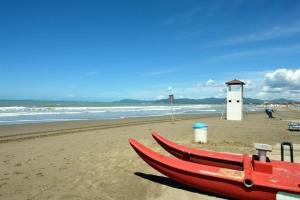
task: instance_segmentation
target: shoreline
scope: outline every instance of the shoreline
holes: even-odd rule
[[[0,129],[2,130],[0,134],[0,143],[14,141],[19,141],[27,139],[31,139],[39,137],[46,137],[64,134],[71,134],[81,132],[85,132],[89,131],[113,128],[127,126],[146,124],[155,123],[168,122],[172,122],[171,116],[152,116],[150,117],[139,117],[120,119],[111,119],[89,120],[80,120],[62,121],[50,122],[32,123],[18,124],[0,125]],[[174,115],[174,121],[197,119],[203,118],[216,117],[221,114],[216,113],[211,114],[201,114],[179,115]]]
[[[172,107],[169,105],[157,105],[149,106],[143,105],[98,107],[21,107],[0,107],[0,125],[7,125],[33,123],[58,122],[70,121],[103,120],[146,117],[152,117],[167,116],[172,114],[177,115],[186,115],[219,114],[224,113],[225,106],[222,104],[193,104],[191,105],[188,104],[184,105],[173,105]],[[249,105],[245,107],[245,112],[261,111],[260,107],[256,105],[255,107]]]

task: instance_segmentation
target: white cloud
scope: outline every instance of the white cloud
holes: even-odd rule
[[[196,82],[198,83],[193,84],[193,88],[194,87],[200,88],[204,86],[205,85],[201,82]]]
[[[216,82],[214,80],[210,79],[204,82],[198,82],[194,84],[193,83],[193,87],[199,88],[203,89],[201,88],[208,87],[219,87],[220,85],[221,84],[216,84]]]
[[[290,90],[300,90],[300,68],[295,70],[291,70],[283,68],[284,69],[278,69],[273,72],[267,73],[265,76],[265,81],[266,85],[271,87],[272,88],[277,88],[275,87],[282,88],[286,88]]]
[[[260,92],[259,91],[259,96],[263,97],[272,98],[278,98],[295,99],[299,99],[300,97],[300,68],[298,69],[294,69],[280,68],[282,69],[277,69],[271,72],[266,73],[264,77],[264,82]]]
[[[221,80],[215,81],[211,79],[208,80],[204,82],[200,82],[190,85],[192,86],[181,87],[177,87],[174,91],[174,93],[180,96],[184,96],[188,98],[198,98],[217,97],[224,97],[226,93],[226,88],[225,81]]]
[[[161,70],[149,72],[142,74],[140,75],[143,76],[156,76],[168,74],[178,72],[176,71],[180,71],[177,69],[169,69],[165,70]]]
[[[74,98],[76,96],[73,94],[68,94],[64,96],[67,98]]]
[[[221,60],[234,59],[244,57],[248,57],[262,55],[273,55],[292,54],[298,53],[300,50],[300,45],[298,44],[295,45],[285,46],[268,47],[268,48],[255,49],[251,50],[234,52],[222,55],[214,56],[213,56],[207,59],[210,61],[213,60]]]
[[[300,22],[298,21],[293,23],[292,23],[287,26],[278,26],[278,25],[267,28],[269,29],[262,30],[258,32],[229,38],[218,42],[212,45],[213,46],[222,46],[239,44],[255,42],[263,41],[280,38],[285,37],[287,37],[300,33]]]
[[[207,86],[211,86],[215,85],[215,82],[211,79],[210,79],[204,84]]]
[[[163,95],[159,95],[155,98],[158,100],[164,99],[168,97],[165,96]]]
[[[253,81],[251,80],[244,80],[242,81],[246,84],[244,86],[245,90],[252,91],[254,88],[255,90],[255,85]]]
[[[171,83],[149,87],[150,88],[145,88],[139,91],[126,91],[127,96],[131,98],[144,99],[164,99],[168,97],[169,91],[167,90],[170,85],[174,86],[172,92],[175,96],[175,98],[193,98],[222,97],[226,97],[226,90],[227,88],[225,82],[229,80],[227,76],[234,77],[238,77],[245,83],[244,92],[245,97],[257,98],[269,100],[280,98],[284,98],[294,100],[300,99],[300,69],[283,68],[281,69],[276,69],[272,71],[255,71],[242,73],[242,76],[224,75],[223,79],[213,79],[199,80],[199,82],[192,83],[192,82]],[[123,97],[125,93],[122,93]]]
[[[173,90],[173,87],[169,86],[168,89],[169,92]]]
[[[245,93],[244,94],[246,97],[267,99],[284,98],[293,100],[300,99],[300,69],[277,69],[272,71],[256,72],[251,72],[257,76],[247,79],[241,79],[245,84],[244,89]],[[177,95],[183,95],[188,98],[194,98],[217,97],[225,97],[227,88],[224,80],[214,80],[210,79],[203,82],[199,82],[194,84],[190,86],[182,87],[178,87],[173,91]]]
[[[281,93],[285,91],[284,89],[279,87],[275,87],[273,88],[267,85],[268,86],[263,86],[262,88],[262,92],[269,93]]]
[[[227,92],[227,88],[224,86],[222,87],[220,87],[218,91],[221,93],[226,93]]]

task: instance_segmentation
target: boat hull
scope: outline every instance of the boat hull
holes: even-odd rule
[[[232,198],[237,199],[276,199],[276,192],[281,191],[276,188],[265,187],[258,185],[254,185],[249,188],[244,185],[245,172],[241,171],[221,168],[194,163],[176,159],[164,156],[142,145],[133,139],[129,139],[130,144],[140,157],[147,163],[152,167],[158,171],[174,180],[200,190],[215,194]]]
[[[152,132],[153,137],[158,143],[161,146],[167,151],[171,154],[180,159],[201,164],[202,164],[224,168],[239,170],[243,170],[243,157],[240,155],[236,155],[232,154],[215,152],[203,150],[200,150],[194,149],[179,145],[161,136],[156,132]]]

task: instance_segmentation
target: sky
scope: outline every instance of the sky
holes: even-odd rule
[[[300,100],[300,0],[201,0],[159,0],[143,1],[139,0],[83,1],[54,1],[20,1],[10,0],[0,2],[0,99],[70,100],[91,101],[110,101],[122,99],[133,99],[150,100],[166,98],[170,92],[177,98],[190,98],[225,97],[226,93],[225,82],[236,78],[245,82],[245,97],[268,99],[283,98]]]

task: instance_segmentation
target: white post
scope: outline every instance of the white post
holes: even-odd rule
[[[173,88],[172,87],[168,87],[169,94],[169,98],[171,111],[171,117],[172,123],[174,121],[173,106],[173,104],[174,96],[172,92]]]

